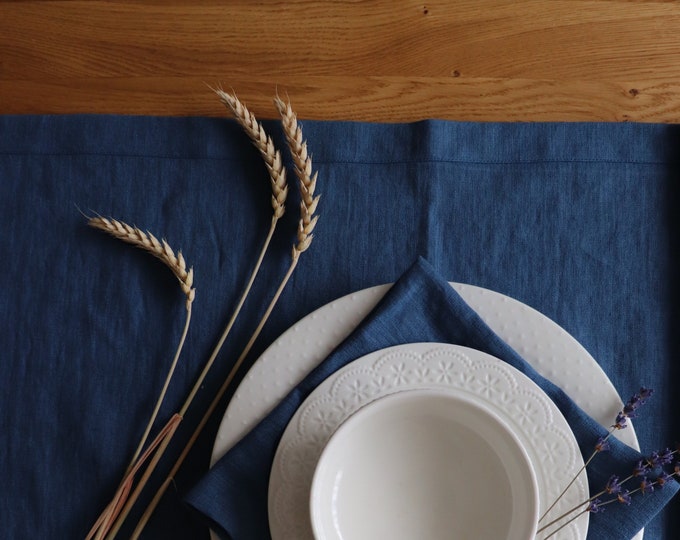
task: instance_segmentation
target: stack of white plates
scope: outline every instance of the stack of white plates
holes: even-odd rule
[[[499,475],[494,491],[475,490],[467,476],[462,480],[460,467],[445,469],[441,462],[433,468],[452,473],[454,479],[437,487],[450,495],[440,497],[447,511],[436,512],[440,527],[454,527],[452,515],[457,523],[478,503],[488,518],[478,530],[502,521],[506,535],[495,538],[521,538],[527,532],[519,526],[532,521],[530,485],[535,481],[538,516],[542,515],[582,466],[583,461],[570,428],[550,399],[529,379],[505,363],[479,351],[445,344],[424,343],[403,345],[371,354],[350,363],[319,386],[297,411],[283,435],[270,475],[269,516],[273,540],[313,540],[310,497],[314,502],[317,538],[354,538],[340,524],[353,520],[342,517],[360,511],[359,506],[332,506],[311,493],[316,468],[319,486],[334,486],[339,500],[342,485],[322,480],[323,462],[318,462],[332,435],[337,432],[337,446],[351,439],[352,425],[369,424],[371,415],[391,417],[395,431],[399,414],[388,412],[400,400],[392,395],[429,395],[433,401],[419,410],[439,411],[440,431],[468,429],[469,444],[453,448],[451,439],[442,443],[440,456],[457,451],[474,458],[474,447],[489,460],[489,470],[477,470],[482,485]],[[341,298],[307,316],[282,335],[253,366],[233,397],[220,428],[213,453],[213,463],[260,421],[298,382],[352,331],[384,295],[389,286],[379,286]],[[603,425],[609,425],[623,404],[614,387],[590,355],[568,333],[540,313],[509,297],[470,285],[451,284],[486,323],[540,373],[565,390],[579,406]],[[387,469],[400,470],[406,475],[418,476],[408,462],[395,467],[394,460],[407,460],[407,454],[396,453],[383,461],[393,463],[367,484],[384,496],[366,509],[376,524],[378,515],[386,515],[410,501],[411,524],[422,522],[426,512],[432,512],[432,500],[403,498],[424,486],[414,484],[402,490],[387,489]],[[584,472],[548,516],[557,516],[588,497],[587,481]],[[583,540],[587,536],[588,514],[584,514],[551,538],[558,540]],[[466,503],[475,502],[470,507],[454,504],[450,491],[457,478]],[[616,432],[623,441],[638,449],[633,429]],[[346,454],[334,466],[366,467],[360,460],[349,460]],[[355,514],[359,527],[371,527],[365,515]],[[466,410],[465,421],[443,411]],[[505,440],[503,450],[493,451],[491,441]],[[401,516],[390,523],[396,528],[408,526]],[[471,435],[473,416],[480,430]],[[506,519],[495,515],[496,509],[505,509]],[[327,455],[333,457],[335,444],[328,446]],[[495,500],[486,500],[489,493],[499,493]],[[485,538],[472,533],[469,538]]]

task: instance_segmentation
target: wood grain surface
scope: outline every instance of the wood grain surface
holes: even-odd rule
[[[309,0],[83,1],[77,0],[37,1],[0,1],[0,114],[27,113],[100,113],[221,116],[224,112],[207,85],[231,87],[261,118],[275,116],[271,99],[276,93],[288,95],[301,118],[403,122],[427,118],[485,121],[603,121],[680,122],[680,2],[619,0],[441,0],[416,2],[411,0]]]

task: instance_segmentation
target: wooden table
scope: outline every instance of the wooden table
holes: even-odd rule
[[[299,117],[313,119],[344,119],[374,121],[409,121],[430,118],[482,121],[605,121],[680,122],[680,2],[617,0],[541,0],[519,1],[483,0],[285,0],[200,0],[180,2],[176,0],[50,1],[29,0],[0,2],[0,113],[106,113],[216,116],[226,114],[207,85],[230,87],[261,117],[274,116],[271,97],[288,94]]]

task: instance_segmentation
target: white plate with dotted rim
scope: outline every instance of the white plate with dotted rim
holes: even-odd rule
[[[392,285],[387,284],[364,289],[337,299],[307,315],[279,337],[254,364],[237,389],[225,413],[214,444],[211,463],[215,463],[230,448],[263,419],[289,391],[293,388],[337,346],[342,342],[381,299]],[[542,375],[560,387],[586,412],[603,426],[609,426],[624,403],[604,372],[588,352],[567,332],[543,314],[512,298],[490,290],[468,284],[450,283],[453,287],[494,332],[512,347]],[[632,424],[629,429],[616,431],[615,436],[639,451],[639,445]],[[642,540],[642,530],[633,540]]]
[[[448,344],[421,343],[397,346],[372,353],[354,361],[329,377],[315,389],[298,409],[285,430],[272,465],[269,487],[269,519],[273,540],[315,540],[310,523],[309,499],[314,471],[323,450],[331,436],[345,421],[362,408],[384,397],[411,390],[447,390],[487,409],[508,427],[524,449],[533,467],[539,495],[539,515],[543,514],[583,466],[583,458],[570,427],[553,402],[533,381],[505,362],[480,351]],[[587,476],[582,472],[574,484],[551,512],[550,516],[557,517],[588,498]],[[553,537],[562,540],[581,540],[586,537],[589,515],[585,513]]]

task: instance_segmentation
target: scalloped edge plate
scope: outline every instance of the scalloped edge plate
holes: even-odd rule
[[[396,346],[372,353],[356,360],[336,372],[319,385],[298,409],[283,434],[272,467],[269,486],[269,520],[273,540],[314,540],[310,522],[309,497],[316,466],[329,439],[363,408],[368,407],[389,396],[402,395],[409,391],[434,390],[458,396],[496,416],[514,436],[526,453],[533,468],[539,497],[539,516],[546,510],[583,466],[583,459],[570,427],[553,402],[533,381],[508,364],[483,352],[455,345],[435,343],[419,343]],[[559,516],[588,497],[587,477],[584,470],[574,484],[551,512],[549,516]],[[558,540],[580,540],[586,537],[589,516],[586,512],[555,535]],[[465,537],[474,537],[473,531],[466,531]],[[486,500],[482,505],[495,503]]]

